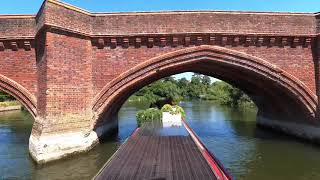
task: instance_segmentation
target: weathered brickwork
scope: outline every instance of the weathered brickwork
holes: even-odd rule
[[[91,34],[92,30],[91,29],[91,23],[92,19],[91,16],[89,16],[80,12],[75,11],[67,8],[66,7],[51,3],[47,3],[44,8],[45,8],[46,14],[50,14],[50,16],[45,16],[45,23],[50,25],[67,29],[71,31],[73,31],[85,34]]]
[[[36,67],[35,56],[34,41],[26,41],[26,43],[29,44],[25,50],[24,45],[24,41],[19,41],[17,42],[4,42],[6,48],[2,50],[4,51],[0,51],[0,70],[1,74],[19,83],[29,91],[35,95],[37,91],[36,74]],[[17,47],[11,48],[12,44],[17,45]]]
[[[42,5],[37,15],[28,15],[0,16],[0,88],[17,97],[30,111],[35,116],[35,121],[30,139],[30,153],[37,162],[45,162],[60,158],[72,153],[86,151],[96,144],[99,136],[117,125],[117,112],[128,97],[140,88],[160,78],[182,72],[192,71],[214,76],[237,86],[249,94],[259,108],[258,117],[262,117],[259,122],[298,136],[303,136],[308,126],[319,128],[319,92],[320,16],[316,13],[280,13],[207,11],[112,13],[91,13],[56,0],[46,0]],[[297,123],[301,125],[301,131],[286,123]],[[316,134],[310,133],[306,138],[320,139]]]
[[[314,19],[310,18],[310,15],[304,14],[284,14],[262,13],[253,13],[206,11],[208,12],[181,12],[145,13],[124,13],[120,15],[116,14],[100,15],[95,18],[94,30],[94,34],[110,34],[114,35],[133,34],[139,34],[143,33],[148,34],[160,34],[183,33],[201,33],[205,32],[233,34],[234,33],[239,33],[254,34],[258,33],[265,34],[278,34],[287,35],[288,33],[293,34],[315,34],[315,26]],[[311,27],[310,29],[305,29],[306,26]]]
[[[37,83],[37,72],[35,58],[34,40],[27,40],[4,41],[0,41],[0,74],[3,78],[0,78],[0,89],[6,91],[14,96],[25,105],[32,115],[36,116],[36,105]]]
[[[50,124],[49,128],[45,129],[46,132],[68,131],[73,130],[81,124],[86,124],[80,128],[89,128],[90,124],[90,105],[92,98],[92,74],[91,45],[90,41],[84,39],[67,36],[62,34],[52,33],[46,33],[46,57],[42,59],[39,57],[38,68],[39,72],[42,72],[40,79],[44,78],[47,80],[39,82],[39,86],[47,88],[46,90],[40,92],[38,102],[39,109],[42,116],[41,118],[46,118],[46,124]],[[84,118],[89,116],[89,119]]]
[[[36,25],[34,16],[30,15],[16,15],[9,15],[7,16],[0,16],[0,25],[1,23],[0,30],[0,39],[16,38],[27,37],[34,37],[35,35],[35,25]]]
[[[180,49],[187,48],[183,46],[173,48],[171,47],[160,48],[162,47],[146,48],[148,47],[134,48],[135,47],[125,48],[120,47],[113,49],[109,48],[101,49],[94,48],[94,53],[96,61],[96,65],[97,69],[94,76],[96,81],[95,83],[97,92],[108,82],[120,74],[137,65],[159,55]],[[236,47],[230,46],[226,46],[226,48],[246,53],[263,59],[277,66],[291,74],[294,74],[315,93],[315,79],[309,77],[314,77],[314,64],[311,47],[307,48],[299,47],[295,48],[287,47],[258,47],[254,46],[246,47],[242,46]]]

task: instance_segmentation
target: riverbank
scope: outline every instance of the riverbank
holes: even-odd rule
[[[178,100],[180,101],[176,103],[179,104],[182,102],[189,102],[194,101],[205,102],[217,105],[218,106],[224,106],[228,107],[228,105],[225,105],[220,102],[217,100],[206,99],[198,98],[193,99],[187,98],[183,98],[185,99]],[[129,97],[127,101],[131,103],[142,103],[146,105],[146,108],[150,106],[151,103],[149,101],[145,96],[141,96],[133,95]],[[253,102],[249,101],[244,101],[238,104],[234,107],[231,108],[246,109],[253,109],[257,110],[257,108],[255,104]]]
[[[21,106],[22,107],[20,103],[17,101],[6,101],[4,102],[0,102],[0,112],[9,111],[21,110]]]

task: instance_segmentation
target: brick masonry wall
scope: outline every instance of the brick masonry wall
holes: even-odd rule
[[[0,39],[3,38],[22,37],[34,37],[36,32],[35,29],[36,24],[34,16],[26,16],[22,15],[20,16],[0,16]]]
[[[92,119],[90,105],[92,98],[92,84],[91,45],[90,41],[83,39],[65,35],[66,34],[53,33],[47,32],[46,37],[46,46],[44,58],[39,57],[40,62],[38,62],[39,82],[39,86],[41,89],[39,93],[38,104],[41,117],[46,119],[46,128],[42,131],[46,132],[73,131],[85,128],[89,128],[90,124],[88,122]]]
[[[79,121],[74,115],[83,113],[86,119],[89,113],[93,99],[105,86],[121,74],[138,65],[145,62],[154,57],[178,50],[193,46],[198,43],[202,44],[213,44],[260,58],[282,69],[297,78],[315,94],[317,85],[315,77],[314,53],[311,45],[318,30],[319,18],[315,14],[307,13],[269,13],[208,11],[198,12],[163,12],[129,13],[106,13],[100,14],[87,12],[52,0],[48,0],[43,5],[37,16],[23,17],[10,17],[4,16],[0,18],[0,38],[8,38],[17,37],[9,42],[0,41],[0,56],[1,74],[6,75],[19,83],[38,97],[38,112],[41,117],[51,120],[56,119],[63,119],[68,115],[66,122]],[[35,36],[36,31],[41,29],[34,38],[37,45],[37,67],[35,63],[35,52],[34,47],[29,51],[23,49],[24,44],[18,43],[17,50],[12,50],[12,43],[27,36]],[[187,36],[192,38],[187,46]],[[147,47],[148,43],[152,44],[152,48]]]
[[[281,34],[285,35],[290,34],[311,34],[315,33],[315,26],[314,17],[306,14],[302,14],[260,13],[248,13],[226,12],[165,12],[161,13],[134,13],[112,14],[108,14],[104,16],[94,17],[93,34],[110,34],[114,35],[121,34],[138,34],[143,33],[147,34],[158,33],[183,33],[198,32],[231,33],[251,33],[255,34],[259,33],[268,34]]]
[[[94,56],[94,68],[95,70],[93,76],[94,81],[95,93],[98,93],[102,87],[122,73],[132,68],[137,65],[157,56],[170,52],[185,48],[186,47],[181,46],[176,48],[166,47],[165,48],[157,47],[150,48],[144,47],[138,48],[130,47],[126,49],[119,47],[115,49],[106,48],[101,49],[93,48]],[[281,47],[242,47],[244,46],[233,47],[229,46],[228,48],[249,54],[263,59],[281,68],[299,79],[315,93],[314,64],[311,47],[305,48],[299,47],[295,48],[287,47],[279,48]]]
[[[44,6],[46,14],[45,19],[45,23],[48,24],[55,26],[62,27],[73,31],[80,32],[86,34],[91,34],[92,30],[91,25],[92,20],[91,16],[75,11],[69,9],[52,3],[48,3]]]
[[[246,12],[227,12],[219,11],[185,12],[155,12],[133,13],[91,13],[80,10],[75,7],[66,6],[49,0],[44,6],[42,10],[46,15],[44,19],[45,23],[85,34],[97,36],[104,35],[117,35],[140,34],[161,34],[184,33],[223,33],[232,34],[236,33],[241,34],[269,34],[286,35],[290,34],[301,35],[308,35],[315,34],[316,30],[316,24],[314,14],[300,13],[268,13]]]
[[[25,88],[31,93],[36,96],[37,92],[37,73],[36,64],[35,49],[33,48],[29,50],[28,51],[22,48],[19,48],[15,51],[11,49],[5,49],[2,51],[0,51],[0,73],[10,79],[14,80]]]

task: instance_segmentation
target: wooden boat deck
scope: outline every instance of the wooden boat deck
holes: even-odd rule
[[[175,129],[171,132],[164,133],[170,135],[165,135],[162,133],[158,123],[147,123],[135,131],[111,158],[94,178],[97,180],[212,180],[217,179],[214,172],[185,128],[179,130]]]

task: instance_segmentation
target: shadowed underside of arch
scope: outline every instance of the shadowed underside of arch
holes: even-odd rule
[[[21,103],[25,106],[32,115],[34,117],[36,117],[37,113],[36,106],[36,98],[26,89],[22,86],[16,82],[0,74],[0,90],[1,90],[13,96]]]
[[[240,52],[217,46],[202,45],[175,51],[151,59],[133,68],[122,74],[106,85],[94,99],[92,108],[96,115],[95,127],[100,124],[100,119],[107,117],[105,114],[115,114],[126,100],[132,94],[144,86],[154,81],[167,76],[183,72],[191,71],[213,76],[220,79],[235,85],[249,94],[259,107],[259,111],[262,109],[268,113],[268,109],[278,110],[282,113],[292,112],[298,110],[309,119],[315,119],[317,103],[317,99],[314,93],[298,79],[292,75],[262,59]],[[261,102],[261,96],[265,98]]]

